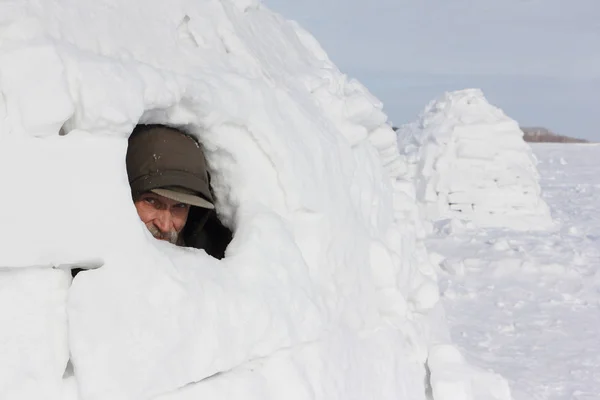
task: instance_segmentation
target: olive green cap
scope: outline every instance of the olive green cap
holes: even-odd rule
[[[206,162],[202,148],[194,138],[174,128],[158,125],[138,125],[130,135],[126,158],[126,166],[133,199],[146,192],[153,192],[183,203],[205,208],[214,208],[210,189]]]

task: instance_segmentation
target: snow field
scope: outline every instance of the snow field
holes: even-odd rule
[[[441,344],[452,350],[435,274],[423,244],[414,191],[381,105],[363,86],[340,73],[313,38],[294,23],[283,20],[255,1],[148,1],[142,7],[105,0],[59,0],[0,4],[0,184],[3,189],[0,211],[0,287],[5,287],[0,318],[0,397],[8,399],[77,399],[88,400],[217,398],[222,399],[429,399],[498,399],[509,399],[503,380],[477,387],[480,375],[465,367],[446,377],[443,354],[428,361],[431,346]],[[204,145],[211,169],[220,219],[236,233],[224,259],[219,261],[198,250],[177,248],[154,240],[139,221],[130,197],[124,165],[127,135],[138,122],[176,125],[195,135]],[[71,282],[69,269],[88,267]]]
[[[510,119],[499,109],[489,104],[480,89],[469,89],[445,94],[428,105],[416,122],[402,126],[398,131],[400,150],[410,165],[410,172],[415,180],[417,198],[421,205],[423,216],[432,221],[454,218],[473,222],[476,226],[489,227],[508,227],[514,229],[547,229],[553,226],[548,207],[541,198],[535,159],[529,147],[523,140],[523,135],[516,121]]]
[[[453,339],[458,343],[467,360],[484,369],[492,368],[509,380],[515,400],[545,399],[550,400],[589,400],[598,398],[600,391],[600,350],[597,334],[600,323],[598,294],[600,290],[600,219],[597,210],[600,188],[598,169],[599,145],[534,144],[532,148],[539,160],[543,196],[560,228],[553,231],[520,232],[504,229],[467,230],[448,236],[444,234],[432,235],[427,241],[428,246],[442,262],[440,276],[441,298],[447,310]]]

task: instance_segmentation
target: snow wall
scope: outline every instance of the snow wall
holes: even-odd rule
[[[410,167],[409,174],[414,181],[422,215],[430,221],[453,219],[471,222],[480,227],[504,227],[521,230],[552,229],[553,224],[549,209],[541,197],[541,191],[535,157],[530,147],[523,139],[523,134],[517,122],[506,116],[502,110],[488,103],[480,89],[466,89],[445,94],[430,103],[415,122],[403,126],[397,131],[399,149]]]
[[[433,268],[417,234],[419,227],[412,183],[401,178],[407,170],[397,151],[397,141],[378,102],[363,86],[340,73],[309,34],[252,0],[115,2],[111,0],[20,1],[0,3],[0,188],[0,399],[166,400],[196,399],[285,400],[509,399],[509,391],[502,377],[472,369],[450,343]],[[220,218],[235,234],[224,259],[218,261],[200,250],[180,248],[153,239],[139,220],[131,201],[124,163],[128,135],[138,122],[167,124],[184,128],[205,144]],[[70,268],[89,268],[72,279]]]

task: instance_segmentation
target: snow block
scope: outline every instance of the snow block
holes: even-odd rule
[[[24,270],[0,270],[0,345],[0,394],[3,399],[23,400],[40,398],[49,399],[61,399],[63,374],[69,359],[67,331],[66,299],[71,277],[68,273],[58,270],[33,268]]]
[[[26,132],[31,135],[40,136],[54,135],[74,111],[74,107],[63,71],[64,67],[55,49],[49,43],[40,45],[18,46],[0,46],[0,94],[5,100],[5,106],[11,121],[15,121],[10,127],[13,134],[22,134]]]

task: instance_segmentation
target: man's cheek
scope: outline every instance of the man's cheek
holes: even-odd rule
[[[181,232],[185,226],[186,222],[186,220],[177,220],[174,227],[177,232]]]

